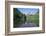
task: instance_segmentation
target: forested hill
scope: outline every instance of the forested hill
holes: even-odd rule
[[[13,10],[14,14],[13,12],[14,18],[14,27],[18,27],[20,25],[24,22],[26,21],[23,21],[25,15],[20,12],[22,11],[20,11],[16,8],[14,8]]]

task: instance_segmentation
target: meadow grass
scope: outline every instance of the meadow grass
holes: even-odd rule
[[[37,25],[38,27],[39,25],[39,14],[34,14],[36,15],[31,15],[27,16],[27,22],[33,23]]]

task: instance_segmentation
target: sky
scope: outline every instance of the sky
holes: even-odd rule
[[[18,8],[18,10],[22,13],[27,15],[28,14],[34,14],[38,12],[40,10],[37,8]]]

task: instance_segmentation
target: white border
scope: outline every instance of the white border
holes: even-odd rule
[[[42,30],[42,6],[31,6],[33,5],[28,6],[24,5],[26,6],[22,5],[10,5],[10,30],[11,32],[20,31],[33,31],[38,30]],[[35,27],[25,28],[13,28],[13,8],[39,8],[40,9],[39,12],[39,27]]]

